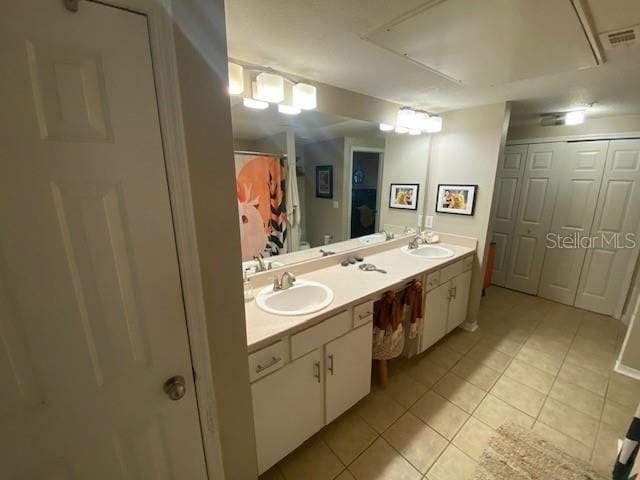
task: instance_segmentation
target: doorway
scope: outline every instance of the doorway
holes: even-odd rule
[[[381,152],[354,150],[352,154],[351,182],[350,233],[350,238],[357,238],[375,233],[379,228],[379,184],[381,176]]]

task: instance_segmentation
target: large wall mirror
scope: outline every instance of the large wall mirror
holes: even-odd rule
[[[417,225],[417,209],[398,210],[400,216],[384,215],[389,210],[391,189],[384,171],[393,172],[386,154],[387,139],[377,124],[317,111],[304,111],[297,115],[282,114],[273,106],[263,110],[246,108],[240,98],[232,98],[232,111],[238,208],[242,246],[243,268],[249,275],[263,268],[276,267],[333,254],[388,240],[392,236],[407,234]]]

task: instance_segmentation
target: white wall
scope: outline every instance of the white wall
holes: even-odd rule
[[[567,126],[563,125],[555,126],[526,125],[520,126],[510,126],[508,133],[508,140],[547,138],[554,137],[572,136],[601,134],[640,133],[640,115],[633,115],[615,116],[595,118],[589,118],[588,114],[583,124],[575,126]]]
[[[215,400],[211,410],[218,414],[206,419],[209,429],[206,433],[219,436],[223,465],[209,465],[211,473],[223,470],[227,479],[248,480],[257,478],[257,467],[252,404],[248,377],[246,333],[240,264],[241,260],[229,98],[227,92],[227,55],[223,0],[212,0],[207,2],[171,2],[175,20],[174,33],[186,152],[188,160],[203,297]]]
[[[443,131],[433,136],[429,166],[427,199],[425,215],[434,215],[433,230],[474,237],[478,239],[478,257],[473,273],[467,322],[476,322],[481,296],[482,284],[484,273],[484,262],[488,248],[492,207],[498,160],[505,143],[510,113],[510,105],[503,103],[443,113]],[[437,186],[442,183],[463,184],[478,184],[474,216],[465,216],[439,213],[435,212]]]
[[[386,138],[380,216],[380,224],[384,229],[386,225],[418,226],[418,215],[423,213],[427,193],[426,182],[430,153],[431,135],[412,136],[389,133]],[[402,210],[389,208],[390,183],[416,183],[420,185],[419,189],[418,210]]]
[[[344,138],[306,144],[304,149],[305,165],[305,209],[308,217],[305,222],[306,230],[306,240],[310,242],[312,247],[323,245],[324,235],[328,234],[333,236],[332,242],[337,242],[346,239],[342,212],[344,192]],[[333,198],[329,199],[316,197],[315,183],[316,179],[316,166],[333,165]],[[334,208],[334,202],[338,202],[338,208]]]

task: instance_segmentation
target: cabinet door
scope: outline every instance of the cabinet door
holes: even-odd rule
[[[453,278],[451,282],[452,294],[451,303],[450,301],[446,333],[448,333],[466,320],[470,289],[471,275],[472,271],[467,271],[460,275]]]
[[[451,286],[451,282],[447,282],[428,292],[425,298],[425,305],[423,322],[420,345],[420,352],[424,351],[440,339],[446,334],[447,318],[449,306],[449,299]]]
[[[274,373],[252,384],[253,410],[254,416],[259,473],[262,473],[300,445],[324,425],[324,413],[322,349],[317,349],[296,360]]]
[[[326,392],[326,420],[328,424],[370,392],[371,380],[371,371],[372,323],[370,322],[331,342],[325,346]]]

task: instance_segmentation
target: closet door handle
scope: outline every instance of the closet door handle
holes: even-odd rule
[[[451,288],[449,288],[448,293],[448,300],[451,301],[453,297],[453,289]]]
[[[334,376],[334,356],[335,355],[331,354],[329,355],[328,356],[329,364],[328,369],[332,376],[333,374]]]
[[[316,370],[314,376],[319,384],[321,381],[321,376],[320,361],[318,361],[314,363],[314,366]]]

